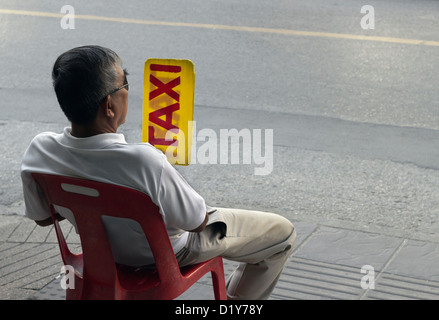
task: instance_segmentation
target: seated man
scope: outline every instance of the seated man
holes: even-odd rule
[[[38,188],[31,176],[32,171],[77,177],[125,186],[145,192],[160,209],[175,253],[180,266],[197,263],[218,256],[241,263],[226,281],[228,297],[236,299],[267,299],[276,285],[285,263],[291,253],[296,234],[293,225],[280,215],[255,211],[207,207],[204,200],[169,163],[163,153],[148,143],[127,143],[123,135],[115,132],[125,121],[128,103],[128,91],[127,72],[122,67],[122,61],[113,50],[97,46],[85,46],[72,49],[60,55],[54,65],[52,75],[54,87],[59,104],[71,124],[71,128],[65,128],[63,133],[58,134],[49,132],[39,134],[33,140],[23,156],[21,172],[26,210],[26,215],[40,226],[51,225],[50,213]],[[135,267],[153,265],[154,261],[145,237],[138,224],[131,220],[114,218],[105,222],[116,262]],[[73,215],[65,208],[56,208],[58,213],[75,225]]]

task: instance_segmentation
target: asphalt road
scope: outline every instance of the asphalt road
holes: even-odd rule
[[[177,168],[211,205],[250,208],[277,212],[293,220],[314,221],[322,224],[439,242],[439,165],[437,161],[439,154],[439,59],[439,2],[430,0],[404,1],[280,0],[270,1],[251,0],[201,1],[69,1],[76,14],[75,29],[63,29],[60,24],[62,3],[58,1],[0,1],[0,139],[2,146],[0,172],[0,214],[24,214],[19,171],[21,156],[34,135],[43,131],[59,131],[68,124],[58,106],[51,85],[50,72],[56,56],[72,47],[88,44],[98,44],[112,48],[121,56],[130,74],[130,100],[127,121],[121,130],[131,142],[141,141],[143,63],[148,58],[181,58],[193,60],[196,69],[195,114],[198,130],[209,128],[218,133],[225,128],[249,129],[273,129],[273,169],[267,176],[254,175],[256,164],[197,164]],[[375,29],[363,30],[360,23],[364,15],[360,10],[366,4],[374,7]]]

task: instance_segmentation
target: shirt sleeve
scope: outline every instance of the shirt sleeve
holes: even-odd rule
[[[158,193],[158,198],[159,204],[163,211],[165,222],[168,226],[179,228],[188,231],[192,230],[200,226],[204,221],[206,214],[206,207],[204,199],[195,191],[172,165],[164,158]]]
[[[25,215],[29,218],[36,221],[41,221],[50,218],[51,214],[43,193],[39,186],[32,177],[32,172],[38,172],[40,166],[42,166],[37,146],[48,136],[55,135],[52,133],[46,132],[48,133],[41,133],[34,138],[24,153],[21,164],[20,171],[23,191],[23,195],[25,206]],[[34,165],[38,163],[38,167]]]
[[[22,171],[21,176],[23,188],[23,192],[25,207],[25,215],[29,218],[36,221],[41,221],[50,218],[51,215],[44,197],[42,191],[32,177],[30,172]]]

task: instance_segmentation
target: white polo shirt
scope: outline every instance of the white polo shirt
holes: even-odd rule
[[[21,173],[26,211],[26,216],[34,220],[43,220],[50,217],[50,213],[31,175],[32,172],[37,172],[63,175],[88,179],[125,186],[138,190],[147,194],[159,208],[162,215],[175,253],[182,249],[186,243],[189,234],[186,230],[193,230],[203,223],[206,213],[206,206],[204,200],[169,163],[163,153],[148,143],[142,143],[128,144],[122,134],[101,134],[86,138],[75,138],[70,133],[72,128],[65,128],[62,134],[48,132],[37,135],[33,140],[23,156],[21,168]],[[105,221],[116,262],[132,266],[140,266],[152,264],[154,260],[143,232],[137,222],[127,219],[112,218]],[[60,214],[76,226],[70,211],[57,208]]]

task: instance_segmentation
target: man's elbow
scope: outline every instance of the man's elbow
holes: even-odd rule
[[[53,224],[53,220],[52,217],[50,217],[44,220],[35,220],[35,223],[39,226],[46,227],[44,226],[49,226]],[[56,221],[61,221],[65,219],[65,218],[61,216],[57,213],[55,217],[58,220]]]
[[[49,218],[44,220],[35,220],[35,223],[39,226],[44,227],[52,225],[53,223],[52,217]]]

